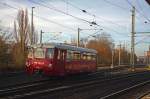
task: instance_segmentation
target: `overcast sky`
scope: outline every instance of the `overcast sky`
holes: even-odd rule
[[[82,29],[104,29],[99,32],[99,33],[103,32],[107,33],[111,35],[115,42],[117,48],[117,44],[126,42],[127,47],[130,51],[131,25],[131,7],[130,3],[135,5],[137,10],[136,13],[136,32],[150,31],[150,7],[145,1],[145,0],[112,0],[1,0],[0,3],[0,15],[1,25],[7,29],[8,28],[14,29],[13,28],[13,24],[18,12],[17,10],[23,8],[23,9],[27,8],[29,13],[29,19],[31,19],[31,7],[35,6],[34,13],[34,21],[35,27],[39,34],[40,30],[42,30],[45,32],[50,32],[48,33],[43,34],[43,42],[63,42],[65,41],[70,42],[71,37],[72,38],[77,38],[77,29],[78,27]],[[137,55],[143,55],[144,51],[148,50],[148,46],[150,45],[150,38],[146,35],[142,35],[138,34],[136,37],[135,42],[137,44],[135,49],[137,53]],[[81,38],[90,36],[91,35],[100,30],[82,30],[81,33]],[[92,22],[92,21],[96,22],[99,26],[92,26],[87,22]],[[81,10],[84,10],[88,13],[85,13]],[[148,23],[144,23],[146,20]],[[45,8],[48,7],[50,8]],[[149,17],[149,22],[148,20]],[[63,33],[58,33],[61,32]]]

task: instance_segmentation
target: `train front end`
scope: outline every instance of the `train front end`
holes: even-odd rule
[[[38,47],[40,48],[31,48],[33,49],[29,50],[28,55],[28,57],[26,61],[26,70],[29,74],[40,73],[47,75],[50,75],[51,71],[52,73],[53,65],[53,57],[54,49],[52,48],[42,48]]]

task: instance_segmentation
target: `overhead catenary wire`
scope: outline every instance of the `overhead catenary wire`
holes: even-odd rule
[[[115,6],[123,10],[124,10],[128,11],[129,9],[121,6],[109,1],[110,0],[104,0],[105,2],[113,6]],[[142,19],[138,17],[140,16],[136,16],[136,18],[140,19]],[[127,2],[131,4],[130,5],[132,4],[129,2]],[[137,1],[138,3],[138,0]],[[142,7],[141,6],[141,8],[142,8]],[[130,10],[130,12],[131,12],[131,11]],[[144,18],[145,18],[145,17],[144,16]]]
[[[67,3],[71,6],[79,10],[88,15],[95,17],[97,17],[97,18],[109,23],[110,23],[119,27],[127,29],[126,28],[126,27],[118,24],[112,21],[101,17],[89,12],[90,11],[88,11],[77,6],[72,3],[70,2],[72,1],[68,2],[69,1],[66,2],[65,0],[61,0],[66,3]],[[125,8],[124,8],[124,9],[128,10]]]
[[[39,17],[40,19],[51,22],[64,27],[62,24],[59,24],[55,22],[48,19],[40,16],[38,16],[36,15],[36,17]],[[114,30],[113,29],[107,28],[107,29],[111,30],[117,33],[117,34],[120,34],[120,33]],[[75,29],[72,28],[68,28],[73,30],[76,31]],[[7,5],[10,6],[11,8],[15,8],[16,9],[15,7],[12,7],[13,6]],[[106,28],[105,26],[104,28]],[[89,23],[89,22],[88,22]],[[98,25],[99,26],[99,25]],[[65,26],[66,27],[66,26]],[[121,34],[122,34],[122,33]]]
[[[56,24],[66,28],[67,28],[69,28],[65,26],[61,24],[55,22],[43,17],[36,15],[34,16],[38,17],[43,20]],[[111,29],[108,27],[103,27],[106,28],[109,30],[111,30],[117,33],[118,34],[123,34],[121,33],[120,33],[114,30],[115,29]],[[16,9],[16,8],[10,5],[7,5],[8,7]],[[68,29],[70,29],[74,31],[77,31],[75,29],[71,28]],[[17,7],[17,9],[18,9],[18,8]],[[60,9],[60,11],[61,11],[61,10]],[[89,23],[89,22],[88,21],[88,23]]]
[[[150,37],[150,36],[146,36],[146,37],[145,37],[134,44],[136,45],[140,43],[141,42],[145,41],[145,39],[149,38],[148,37]]]
[[[123,7],[119,5],[109,1],[110,0],[102,0],[105,2],[109,4],[119,8],[123,10],[130,11],[128,8]]]
[[[100,31],[97,31],[94,33],[87,36],[86,38],[93,37],[94,36],[102,30],[98,30]]]
[[[65,12],[55,8],[55,7],[51,5],[49,5],[53,7],[50,7],[44,4],[38,2],[32,1],[30,1],[34,3],[42,6],[53,10],[58,12],[62,12],[61,13],[71,16],[69,15],[73,16],[71,14],[65,13]],[[128,37],[127,35],[120,33],[110,28],[102,26],[99,27],[107,28],[109,30],[113,31],[118,34],[121,35]],[[85,20],[79,19],[80,20],[90,23],[92,22],[90,22]],[[94,24],[98,26],[100,25],[96,24]],[[72,16],[75,18],[77,17]],[[68,4],[69,4],[69,3],[68,2]]]
[[[36,4],[37,4],[41,6],[45,7],[54,11],[59,12],[66,15],[70,16],[78,20],[91,24],[99,26],[98,24],[94,23],[89,21],[75,16],[71,14],[65,12],[56,8],[52,5],[48,6],[42,3],[37,2],[28,0],[28,1],[33,3]]]
[[[75,31],[76,31],[76,29],[66,26],[65,26],[62,24],[56,22],[48,19],[44,17],[34,14],[34,16],[46,21],[47,22],[53,23],[65,28]]]
[[[142,12],[143,12],[144,14],[143,9],[139,1],[140,0],[137,0],[137,3]]]
[[[147,16],[146,12],[145,14],[143,8],[140,3],[139,0],[137,0],[137,3],[139,7],[140,8],[142,13],[146,16]],[[146,21],[145,20],[145,22],[146,22]]]
[[[136,8],[135,9],[139,14],[141,16],[146,19],[146,20],[150,22],[150,20],[147,16],[143,14]],[[126,0],[128,4],[132,7],[135,6],[128,0]]]
[[[35,17],[40,18],[40,19],[45,21],[48,22],[59,25],[59,26],[69,29],[73,31],[75,31],[77,30],[72,28],[61,24],[51,20],[41,16],[34,14]],[[2,4],[10,8],[17,10],[19,10],[19,8],[18,8],[6,3],[0,2]]]
[[[100,19],[102,19],[102,20],[115,25],[122,28],[126,28],[126,27],[118,24],[112,21],[108,20],[105,19],[101,17],[91,13],[84,9],[82,9],[79,7],[75,5],[70,2],[67,2],[68,4],[77,9],[83,12],[84,13],[85,13],[92,16],[96,17]],[[118,32],[115,30],[108,27],[103,26],[101,25],[102,28],[105,28],[114,32],[120,35],[120,34],[124,36],[127,36],[123,34]],[[61,1],[65,2],[67,1],[63,0]]]

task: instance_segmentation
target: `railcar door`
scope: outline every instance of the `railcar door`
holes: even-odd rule
[[[56,67],[58,75],[62,75],[61,76],[65,75],[65,70],[66,56],[66,50],[62,49],[57,49],[57,54],[56,63]]]

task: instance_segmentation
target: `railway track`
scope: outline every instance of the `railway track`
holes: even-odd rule
[[[57,78],[55,77],[51,79],[50,77],[50,79],[46,79],[32,82],[27,83],[23,83],[12,86],[8,86],[0,90],[0,97],[7,96],[9,96],[9,94],[13,94],[13,95],[17,93],[21,93],[27,90],[28,91],[32,91],[31,87],[32,88],[34,88],[34,90],[37,88],[45,86],[46,84],[50,84],[52,85],[48,87],[54,87],[62,85],[62,84],[67,82],[68,83],[72,83],[81,82],[87,80],[85,81],[97,79],[98,77],[98,79],[102,79],[106,77],[100,75],[104,74],[104,72],[100,72],[98,71],[94,73],[92,73],[85,75],[73,76],[75,77],[71,76],[64,78]],[[107,73],[107,77],[109,77],[112,75],[108,75]],[[92,77],[94,76],[94,78],[92,79],[88,79]],[[62,80],[66,79],[65,80],[65,81]],[[86,76],[86,80],[85,78]]]
[[[92,79],[90,78],[91,79],[82,80],[76,81],[78,82],[73,81],[67,82],[69,81],[58,83],[60,84],[56,85],[58,84],[50,85],[49,81],[46,85],[46,83],[34,85],[30,85],[25,87],[16,88],[9,90],[1,90],[0,93],[0,97],[5,98],[3,99],[8,98],[15,99],[19,98],[23,99],[21,98],[29,98],[34,97],[38,95],[41,95],[51,93],[55,93],[63,91],[72,89],[76,89],[89,86],[92,85],[96,85],[102,83],[108,82],[111,81],[115,81],[119,80],[132,78],[138,76],[136,75],[141,75],[144,73],[135,73],[131,74],[121,75],[119,77],[119,75],[116,77],[117,76],[104,78],[100,77],[97,77]],[[145,73],[147,73],[146,71]]]
[[[132,90],[136,88],[138,88],[147,84],[150,84],[150,80],[146,81],[145,81],[134,85],[126,88],[118,91],[105,96],[100,98],[101,99],[116,99],[116,97],[123,95],[126,93],[127,93]],[[137,98],[138,99],[144,99],[143,97],[149,94],[150,94],[150,92],[147,93]],[[144,98],[146,99],[148,98]],[[117,99],[118,99],[118,98],[117,97]]]
[[[14,72],[16,73],[12,73],[4,74],[0,75],[1,80],[0,83],[0,89],[10,88],[12,87],[30,84],[35,83],[44,79],[44,80],[48,78],[49,80],[49,77],[39,77],[39,75],[35,75],[29,76],[24,72],[25,73],[19,72]],[[98,69],[96,73],[99,72],[101,72],[102,75],[106,74],[107,76],[108,72],[124,70],[125,68],[127,71],[127,67],[123,67],[125,66],[121,67],[116,67],[113,69],[108,68],[106,69]],[[53,80],[56,78],[52,79],[51,78],[51,76],[50,79],[52,80]]]
[[[147,92],[138,97],[137,99],[150,99],[150,91]]]
[[[49,81],[54,81],[60,79],[56,77],[45,77],[47,78],[44,77],[43,79],[32,81],[27,82],[23,83],[13,84],[15,85],[9,85],[4,87],[0,87],[0,92],[3,90],[11,90],[19,88],[25,88],[25,86],[39,85],[37,84],[39,83]],[[81,79],[82,77],[85,78],[86,76],[89,77],[94,75],[101,76],[111,76],[111,73],[114,72],[118,71],[118,66],[117,68],[111,69],[109,69],[99,70],[94,73],[91,73],[83,75],[79,75]],[[120,66],[119,71],[126,68],[127,67],[121,67]],[[75,78],[73,76],[73,79],[80,78],[78,76]],[[68,79],[71,80],[70,78],[72,78],[72,76]]]

